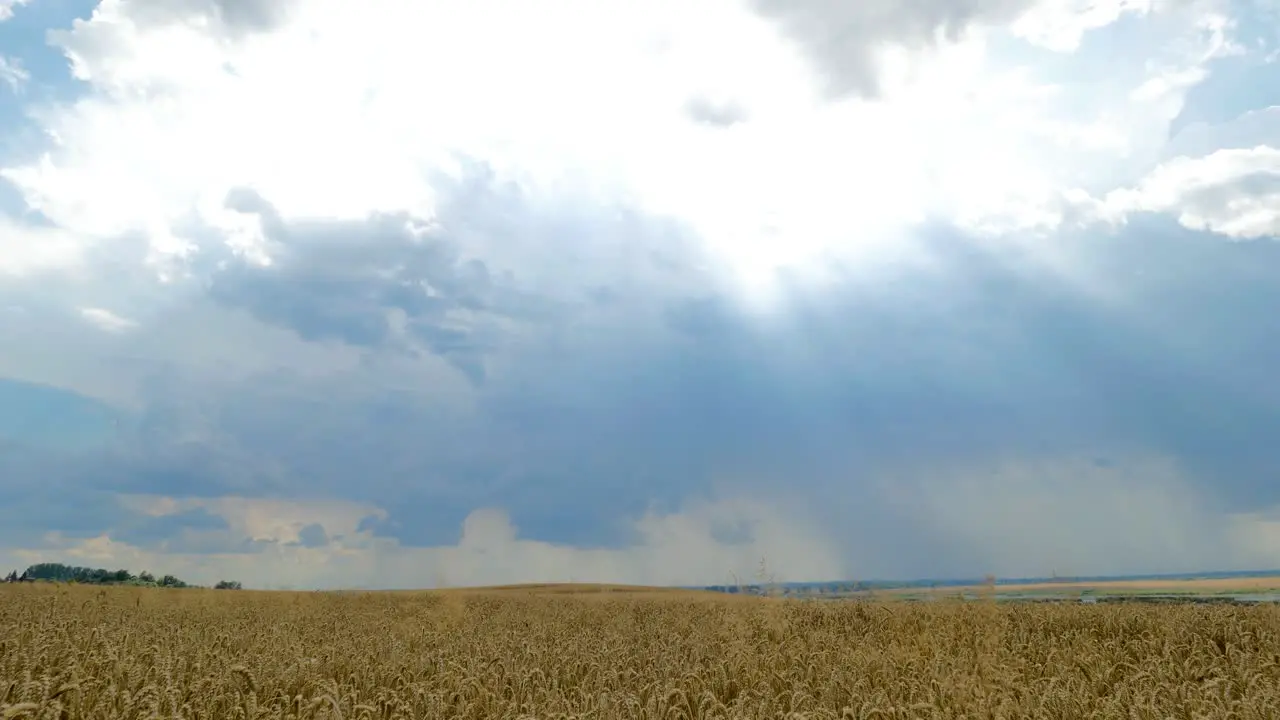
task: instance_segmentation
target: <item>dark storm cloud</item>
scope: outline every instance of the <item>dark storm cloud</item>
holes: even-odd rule
[[[317,523],[312,523],[302,528],[299,532],[299,544],[309,548],[322,547],[329,543],[329,538],[323,526]]]
[[[111,437],[118,413],[104,403],[58,388],[0,378],[0,441],[29,443],[40,446],[77,450],[100,444]]]
[[[894,477],[923,473],[934,490],[957,487],[959,468],[982,468],[1002,458],[1076,457],[1121,485],[1136,481],[1130,458],[1155,454],[1188,468],[1194,486],[1228,509],[1254,509],[1280,503],[1270,448],[1280,427],[1280,398],[1271,379],[1280,341],[1270,310],[1280,304],[1280,244],[1229,243],[1158,218],[1136,217],[1116,235],[1078,233],[1011,247],[983,243],[947,227],[923,228],[916,239],[927,263],[878,270],[832,267],[835,283],[786,285],[786,312],[762,322],[714,282],[687,282],[697,253],[645,227],[533,215],[508,203],[502,222],[537,237],[543,249],[559,238],[568,258],[599,238],[625,237],[630,259],[664,255],[666,265],[621,260],[583,276],[561,271],[560,283],[465,260],[443,227],[436,239],[408,231],[406,218],[305,227],[272,221],[277,264],[262,269],[234,264],[213,280],[210,298],[313,339],[338,339],[364,349],[370,364],[311,379],[288,371],[219,381],[175,371],[144,386],[143,411],[127,437],[99,455],[42,466],[33,454],[16,470],[33,479],[9,501],[67,509],[53,527],[90,534],[114,522],[93,513],[93,501],[110,492],[219,496],[348,498],[386,508],[389,516],[364,528],[412,545],[456,543],[461,519],[478,507],[505,507],[525,537],[587,545],[615,545],[627,540],[621,521],[715,492],[772,490],[813,508],[848,547],[875,548],[880,566],[907,575],[980,565],[981,556],[893,499]],[[425,328],[449,328],[443,321],[460,308],[457,328],[490,334],[481,354],[494,370],[461,401],[439,380],[392,384],[390,309]],[[443,332],[434,351],[449,361],[467,339]],[[496,210],[501,201],[472,196],[469,207]],[[404,290],[415,283],[441,288],[432,294]],[[538,313],[513,301],[524,292]]]
[[[441,182],[443,200],[431,224],[403,213],[343,223],[284,223],[267,200],[246,189],[232,192],[225,201],[227,208],[259,217],[270,243],[271,265],[262,266],[236,259],[213,266],[223,255],[205,261],[212,273],[210,296],[225,305],[246,308],[262,321],[290,328],[307,340],[333,339],[359,346],[422,349],[440,356],[477,386],[485,382],[488,358],[499,350],[512,324],[545,330],[567,321],[580,307],[600,298],[602,289],[614,294],[633,292],[655,277],[666,283],[686,282],[683,269],[695,259],[681,230],[619,209],[540,208],[518,185],[501,182],[487,166],[466,162],[462,181]],[[484,248],[499,248],[508,265],[491,268]],[[680,260],[663,264],[655,258],[673,255]],[[567,269],[576,267],[590,269],[579,276]],[[606,277],[609,288],[590,285]]]
[[[161,516],[138,515],[125,512],[120,513],[110,533],[112,539],[147,549],[154,549],[160,547],[165,543],[181,539],[184,534],[211,534],[215,531],[227,531],[230,527],[224,518],[214,515],[202,508],[196,508],[189,510]]]
[[[566,457],[579,452],[613,467],[590,474],[616,491],[627,487],[637,467],[622,458],[636,456],[654,470],[646,488],[662,482],[659,458],[679,458],[693,477],[722,461],[738,467],[807,467],[818,478],[825,460],[853,472],[894,466],[915,458],[971,458],[1003,454],[1089,454],[1104,458],[1142,447],[1178,457],[1204,473],[1238,508],[1275,502],[1278,492],[1266,472],[1267,434],[1280,430],[1280,398],[1269,388],[1270,358],[1280,356],[1280,335],[1263,310],[1280,301],[1280,245],[1232,245],[1164,223],[1146,221],[1121,238],[1065,239],[1098,288],[1125,288],[1123,309],[1092,300],[1086,289],[1015,258],[980,252],[955,233],[936,232],[928,245],[941,270],[913,278],[910,284],[855,285],[806,297],[799,293],[790,323],[764,330],[704,298],[670,301],[671,326],[696,343],[639,343],[621,364],[592,365],[599,351],[585,342],[532,396],[513,389],[492,401],[533,446]],[[559,399],[554,412],[541,413],[538,397]],[[572,442],[590,427],[593,442]],[[552,480],[538,486],[552,494]]]
[[[421,236],[421,224],[408,215],[382,216],[365,222],[285,226],[268,203],[247,190],[230,194],[227,207],[260,216],[277,249],[270,267],[243,262],[230,265],[214,276],[210,295],[221,302],[247,308],[264,321],[289,327],[307,340],[334,339],[360,346],[380,346],[400,342],[406,335],[445,359],[477,385],[485,381],[484,356],[493,349],[494,333],[487,323],[494,318],[520,319],[536,312],[537,299],[522,297],[519,291],[493,276],[482,261],[462,258],[455,244],[447,239]],[[401,311],[405,320],[404,328],[398,329],[392,311]],[[464,312],[469,320],[457,319]]]

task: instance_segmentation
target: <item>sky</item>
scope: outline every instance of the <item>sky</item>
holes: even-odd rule
[[[48,562],[170,573],[198,584],[233,578],[253,588],[430,587],[542,581],[719,584],[766,574],[787,581],[1119,574],[1280,568],[1280,382],[1280,36],[1277,0],[704,0],[541,0],[369,0],[0,0],[0,508],[0,568]]]

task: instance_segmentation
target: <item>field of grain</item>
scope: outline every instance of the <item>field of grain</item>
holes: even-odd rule
[[[1280,719],[1280,609],[1273,607],[1156,607],[966,603],[806,602],[616,588],[573,593],[535,587],[479,592],[341,594],[36,586],[0,587],[0,714],[5,718],[708,718],[1229,718]]]

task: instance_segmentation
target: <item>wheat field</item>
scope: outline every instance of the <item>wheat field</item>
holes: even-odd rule
[[[899,603],[786,601],[693,593],[632,591],[557,593],[531,588],[501,592],[309,593],[38,586],[0,587],[0,715],[9,718],[852,718],[1280,718],[1280,609],[1269,607],[1019,605],[978,602]]]

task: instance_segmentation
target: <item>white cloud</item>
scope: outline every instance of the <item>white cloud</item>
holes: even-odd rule
[[[23,66],[21,60],[0,55],[0,81],[8,85],[11,91],[17,94],[30,79],[30,74]]]
[[[1059,52],[1069,53],[1077,50],[1084,34],[1088,31],[1111,24],[1127,13],[1145,13],[1151,11],[1151,0],[1107,0],[1100,2],[1089,0],[1047,0],[1037,4],[1013,22],[1011,28],[1015,34],[1043,47]]]
[[[118,333],[137,326],[136,321],[122,317],[106,309],[93,307],[80,308],[80,313],[85,320],[102,330],[106,332]]]
[[[1088,32],[1109,26],[1128,15],[1144,17],[1162,14],[1176,14],[1188,12],[1197,18],[1197,25],[1212,35],[1218,44],[1226,44],[1222,34],[1231,21],[1225,14],[1228,5],[1218,0],[1040,0],[1009,25],[1013,33],[1041,47],[1060,53],[1073,53],[1079,50],[1082,40]]]
[[[1129,212],[1169,212],[1175,214],[1180,224],[1193,230],[1205,230],[1236,239],[1251,239],[1280,236],[1280,150],[1265,144],[1250,148],[1223,149],[1201,157],[1179,157],[1159,165],[1135,188],[1116,190],[1106,196],[1104,203],[1108,216],[1119,217]]]
[[[27,4],[31,0],[0,0],[0,23],[12,18],[17,7]]]
[[[1142,122],[1078,114],[1070,108],[1104,96],[1092,82],[1070,93],[992,55],[985,29],[927,51],[881,49],[879,101],[825,102],[818,79],[776,26],[735,2],[611,4],[607,10],[576,0],[543,3],[494,26],[490,6],[394,2],[366,8],[331,2],[307,3],[271,31],[227,40],[178,15],[155,16],[136,0],[102,4],[92,20],[58,36],[81,78],[98,90],[92,97],[44,115],[55,143],[47,156],[2,170],[36,208],[65,228],[97,237],[142,232],[163,256],[201,242],[191,236],[192,221],[218,228],[229,243],[245,241],[220,204],[233,187],[253,188],[288,218],[356,219],[381,210],[431,218],[438,202],[433,173],[452,173],[457,153],[489,164],[501,179],[545,197],[576,195],[685,221],[731,274],[726,279],[755,286],[775,265],[817,259],[824,251],[864,260],[899,253],[905,227],[938,214],[987,231],[1056,226],[1061,192],[1088,176],[1107,177],[1097,161],[1149,132],[1141,99],[1126,114]],[[743,118],[729,127],[708,127],[689,116],[690,107],[710,97]],[[1169,33],[1199,22],[1198,15],[1172,13],[1165,21]],[[464,252],[483,257],[501,249],[477,244]]]

